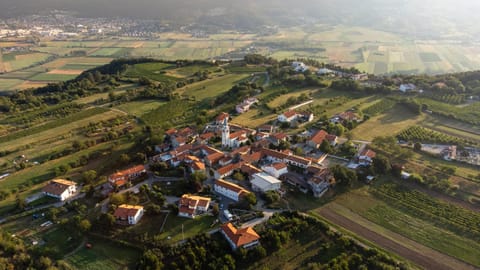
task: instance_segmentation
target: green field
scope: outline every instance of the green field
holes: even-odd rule
[[[0,79],[0,91],[3,90],[10,90],[16,86],[22,83],[24,81],[17,79]]]
[[[140,257],[142,251],[96,237],[89,237],[87,242],[93,245],[91,249],[84,247],[65,259],[70,265],[79,270],[106,270],[129,269],[133,269],[135,263]]]
[[[65,81],[73,79],[77,77],[79,75],[60,74],[42,73],[44,74],[39,74],[32,77],[29,79],[36,81]]]
[[[340,197],[335,200],[335,204],[338,204],[381,226],[387,230],[397,233],[426,246],[478,266],[480,265],[480,255],[479,251],[480,244],[474,240],[464,236],[459,235],[451,231],[438,226],[412,212],[404,211],[392,206],[389,201],[383,201],[372,195],[368,190],[375,189],[375,186],[354,191]],[[375,231],[388,236],[389,232]]]
[[[137,101],[131,102],[117,106],[116,108],[129,114],[139,117],[155,109],[164,104],[166,103],[162,101],[152,100],[145,100],[143,101]]]
[[[214,97],[226,92],[230,89],[236,84],[240,82],[250,75],[244,74],[229,74],[220,77],[214,78],[210,80],[203,81],[189,85],[183,88],[178,90],[182,94],[195,97],[196,101],[200,101]]]
[[[178,80],[178,78],[171,76],[166,75],[166,70],[173,67],[173,64],[161,63],[143,63],[139,64],[129,67],[126,73],[126,76],[133,77],[138,77],[143,76],[150,79],[160,81],[174,81]]]

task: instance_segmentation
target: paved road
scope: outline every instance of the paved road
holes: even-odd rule
[[[311,100],[307,101],[303,103],[290,107],[289,110],[294,110],[298,108],[309,104],[313,102],[315,100]]]

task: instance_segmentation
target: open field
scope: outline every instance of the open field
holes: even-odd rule
[[[164,104],[165,104],[165,102],[156,100],[146,100],[142,101],[137,101],[131,102],[117,106],[118,109],[132,115],[139,117],[146,113],[147,113],[155,109]]]
[[[3,59],[4,69],[8,72],[16,70],[25,68],[36,64],[43,61],[47,60],[50,56],[49,54],[39,53],[30,53],[24,54],[14,53],[11,53],[7,54],[3,54]]]
[[[207,99],[217,96],[229,90],[236,84],[240,82],[250,75],[244,74],[229,74],[222,76],[218,77],[208,80],[195,83],[187,86],[177,90],[182,94],[184,94],[195,97],[196,101],[201,101]]]
[[[131,269],[134,265],[141,255],[141,251],[133,248],[118,244],[117,243],[96,237],[88,237],[88,241],[92,246],[91,250],[85,247],[82,247],[76,252],[64,259],[68,263],[76,269],[103,270]]]
[[[429,222],[423,220],[418,216],[403,210],[401,211],[371,195],[367,188],[362,188],[341,196],[325,207],[336,213],[352,220],[357,220],[354,216],[359,215],[368,220],[382,227],[382,229],[376,229],[375,232],[385,236],[389,236],[391,232],[397,233],[414,241],[438,251],[463,260],[478,266],[480,263],[479,257],[477,253],[478,249],[471,248],[480,244],[467,237],[461,236],[441,228]],[[376,187],[369,187],[371,189]]]
[[[375,116],[353,129],[352,134],[355,139],[371,141],[374,137],[383,136],[396,134],[410,126],[415,125],[419,123],[423,120],[423,116],[414,114],[407,109],[400,105],[397,105],[392,109],[383,114]]]
[[[204,233],[215,228],[216,227],[212,225],[216,217],[206,216],[198,217],[195,219],[191,219],[179,217],[175,215],[170,214],[167,218],[164,229],[161,233],[159,237],[167,242],[171,243],[175,243],[183,239],[187,239],[196,235],[200,233]],[[183,227],[183,233],[181,232]],[[170,239],[167,238],[170,237]]]
[[[22,84],[23,81],[18,79],[0,79],[0,91],[3,90],[11,89],[21,84]]]

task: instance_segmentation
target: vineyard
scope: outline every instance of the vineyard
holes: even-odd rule
[[[422,98],[417,100],[420,104],[424,105],[426,109],[431,111],[436,114],[437,114],[464,122],[469,123],[476,125],[480,125],[480,102],[479,102],[460,108],[441,102],[430,99]]]
[[[465,103],[465,97],[464,95],[452,94],[447,94],[441,95],[431,94],[429,95],[425,95],[429,98],[438,101],[450,104],[452,104],[456,105]]]
[[[392,108],[396,103],[394,100],[390,99],[384,99],[372,105],[363,110],[363,113],[368,115],[373,116],[384,112]]]
[[[445,144],[471,143],[460,138],[451,136],[443,133],[432,130],[418,126],[412,126],[400,132],[396,137],[400,140],[412,142],[432,143]]]
[[[386,184],[372,190],[373,194],[380,198],[391,206],[407,212],[414,216],[434,224],[447,230],[469,237],[473,240],[480,241],[480,214],[474,212],[458,206],[440,201],[418,191],[412,190],[393,184]]]

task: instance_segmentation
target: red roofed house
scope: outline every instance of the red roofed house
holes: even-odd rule
[[[214,176],[217,180],[218,179],[224,178],[233,174],[233,172],[241,167],[242,163],[237,163],[233,164],[229,164],[218,169],[214,171]]]
[[[137,224],[139,220],[140,220],[144,213],[144,210],[142,206],[132,205],[122,204],[124,205],[121,205],[115,210],[114,215],[118,224],[125,225],[133,225]]]
[[[279,122],[286,123],[290,123],[295,120],[296,120],[298,116],[297,112],[290,110],[288,111],[287,111],[282,114],[278,115],[277,119],[278,119]]]
[[[218,179],[220,180],[216,180],[214,186],[214,190],[218,193],[231,199],[238,202],[243,196],[249,194],[250,192],[243,188],[238,185],[229,182],[224,180]]]
[[[282,175],[286,173],[288,173],[288,169],[287,164],[286,164],[282,162],[276,162],[269,165],[262,166],[262,170],[275,177],[276,178],[278,178]]]
[[[227,223],[221,226],[221,232],[229,243],[233,250],[243,247],[244,248],[249,248],[258,245],[259,243],[260,236],[250,227],[238,229],[231,223]]]
[[[185,194],[181,198],[179,202],[179,211],[178,215],[182,217],[193,218],[200,214],[205,213],[207,212],[210,204],[211,199],[206,197],[197,196]]]
[[[120,171],[110,175],[108,178],[108,180],[111,184],[119,187],[124,185],[130,181],[140,177],[145,174],[146,174],[146,170],[144,165],[140,165],[121,171]]]
[[[307,142],[307,144],[311,147],[315,148],[319,148],[321,144],[324,140],[327,140],[332,146],[336,145],[337,141],[337,136],[328,134],[325,130],[319,130],[311,136],[311,137]]]
[[[71,181],[61,179],[57,179],[49,182],[42,190],[43,193],[48,196],[52,197],[57,198],[61,201],[63,201],[74,195],[76,191],[76,183]]]
[[[372,150],[368,149],[364,149],[359,155],[358,157],[359,163],[360,165],[367,166],[371,165],[373,161],[373,158],[375,158],[376,154],[377,153]]]

